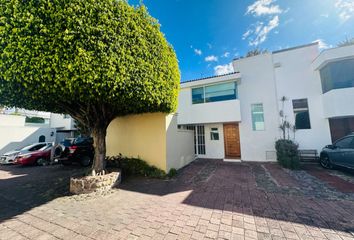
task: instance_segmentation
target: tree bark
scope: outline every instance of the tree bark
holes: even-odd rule
[[[106,159],[106,134],[107,128],[106,124],[101,126],[97,126],[93,129],[92,134],[94,142],[95,152],[94,161],[92,166],[92,170],[95,170],[96,173],[102,173],[106,166],[105,157]]]

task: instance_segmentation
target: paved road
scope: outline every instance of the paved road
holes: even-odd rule
[[[176,179],[167,181],[138,178],[131,179],[121,185],[120,189],[101,195],[96,194],[73,196],[68,195],[68,181],[69,177],[82,171],[79,167],[64,167],[60,166],[23,168],[15,166],[0,166],[0,239],[156,239],[343,239],[354,239],[354,194],[351,190],[354,185],[354,177],[350,173],[346,174],[336,171],[324,171],[315,167],[307,167],[305,171],[287,171],[280,168],[275,164],[243,163],[239,164],[227,163],[220,161],[198,160],[183,170]]]

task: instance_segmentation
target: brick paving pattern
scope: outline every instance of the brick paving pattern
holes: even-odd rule
[[[25,168],[13,166],[0,166],[0,239],[154,239],[273,239],[325,239],[330,240],[338,239],[345,240],[354,239],[354,195],[336,188],[337,184],[329,184],[311,174],[313,170],[297,171],[284,170],[270,164],[252,163],[228,163],[201,159],[182,170],[176,178],[168,181],[138,178],[132,178],[121,185],[120,189],[101,195],[94,194],[75,196],[68,195],[68,179],[71,175],[83,172],[79,168],[58,166]],[[354,177],[349,174],[346,178],[350,182]],[[333,171],[325,171],[326,174],[332,175]]]
[[[325,182],[339,191],[342,192],[354,193],[354,183],[349,181],[347,181],[341,178],[341,176],[337,176],[336,174],[329,174],[325,172],[321,169],[310,169],[313,170],[309,173],[312,175],[321,180]]]

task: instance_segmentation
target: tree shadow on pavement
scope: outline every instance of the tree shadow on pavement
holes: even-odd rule
[[[226,163],[220,160],[199,159],[180,171],[176,179],[167,181],[138,178],[131,179],[121,185],[121,189],[164,197],[172,202],[174,194],[181,203],[206,209],[226,211],[235,214],[243,214],[255,217],[258,219],[263,218],[272,224],[277,225],[281,222],[285,224],[291,223],[325,229],[341,231],[350,235],[354,232],[354,194],[338,192],[330,186],[312,176],[306,171],[286,171],[280,168],[291,181],[281,181],[285,183],[297,181],[299,186],[290,186],[282,185],[275,181],[267,169],[268,163]],[[181,192],[188,192],[182,200],[176,196]]]
[[[70,195],[69,190],[69,182],[71,176],[78,174],[85,170],[77,166],[71,166],[65,167],[60,165],[46,166],[43,167],[33,166],[1,165],[0,166],[0,223],[7,219],[11,218],[27,211],[33,208],[44,204],[59,197]]]

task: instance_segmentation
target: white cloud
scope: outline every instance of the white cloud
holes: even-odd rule
[[[226,58],[230,56],[230,52],[226,52],[221,56],[225,58]]]
[[[275,2],[278,0],[256,0],[255,2],[247,7],[246,15],[251,15],[256,18],[262,18],[255,23],[250,25],[246,32],[242,35],[242,39],[248,41],[250,46],[257,46],[262,43],[267,39],[268,35],[271,31],[279,26],[279,15],[287,12],[290,9],[284,10]],[[276,30],[275,33],[279,33]]]
[[[206,62],[217,62],[218,61],[218,57],[217,57],[213,55],[209,55],[211,56],[207,56],[205,59]]]
[[[249,45],[253,46],[257,46],[262,43],[266,40],[269,33],[274,29],[279,26],[279,16],[274,16],[265,26],[264,22],[258,22],[252,26],[252,28],[247,30],[247,32],[243,35],[246,36],[250,36],[248,37],[249,43]]]
[[[252,4],[248,6],[246,14],[251,14],[256,16],[269,15],[279,14],[283,12],[279,5],[275,5],[275,0],[258,0]]]
[[[332,47],[332,45],[329,45],[326,43],[325,42],[323,39],[318,39],[314,41],[313,42],[313,43],[317,42],[320,50],[322,50],[327,49]]]
[[[250,29],[248,29],[243,35],[242,39],[244,40],[249,37],[252,33],[253,31]]]
[[[201,54],[202,56],[202,50],[198,49],[194,49],[194,52],[195,54],[200,56]]]
[[[230,64],[223,65],[219,65],[214,68],[214,71],[215,75],[222,75],[234,72],[233,66],[231,62]]]
[[[336,0],[335,5],[335,6],[339,11],[339,18],[344,22],[348,20],[354,16],[354,1],[352,0]]]

